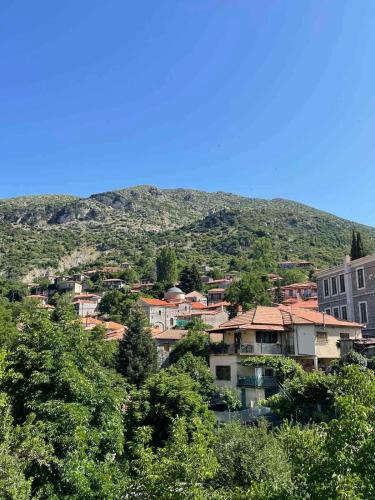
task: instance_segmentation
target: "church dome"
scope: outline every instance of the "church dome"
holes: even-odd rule
[[[170,288],[165,292],[164,297],[166,300],[171,301],[184,301],[185,299],[185,295],[183,291],[179,288],[174,286]]]

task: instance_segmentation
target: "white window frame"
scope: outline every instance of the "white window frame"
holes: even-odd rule
[[[330,278],[331,284],[331,295],[333,296],[337,296],[338,294],[339,289],[338,286],[337,276],[333,276]],[[336,293],[333,292],[333,283],[334,279],[336,283]]]
[[[368,312],[367,301],[362,301],[358,303],[359,311],[359,313],[360,323],[365,324],[369,323],[368,322]],[[361,305],[364,304],[365,304],[366,310],[366,321],[362,321]]]
[[[331,317],[331,308],[326,308],[324,311],[324,313],[330,315]]]
[[[340,319],[340,308],[337,306],[336,306],[332,308],[332,312],[333,312],[332,316],[337,319]],[[337,317],[335,314],[335,309],[337,312]]]
[[[339,308],[341,308],[341,318],[345,321],[349,320],[348,319],[348,309],[347,305],[343,305]],[[343,311],[344,307],[346,310],[346,319],[344,319]]]
[[[343,273],[338,276],[339,289],[339,293],[341,294],[345,294],[346,292],[345,273],[344,275]],[[341,290],[341,277],[343,277],[344,289],[344,291]]]
[[[323,278],[323,294],[325,298],[330,296],[330,282],[329,278],[325,278],[324,280]],[[328,294],[324,293],[326,292],[325,283],[326,281],[328,285],[327,290],[328,290]]]
[[[357,288],[358,290],[362,290],[365,289],[366,285],[365,279],[365,275],[364,268],[362,267],[356,269],[356,276]],[[359,283],[358,274],[359,271],[362,271],[363,273],[363,287],[359,287]]]

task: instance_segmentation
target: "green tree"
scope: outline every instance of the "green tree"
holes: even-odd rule
[[[156,371],[157,365],[157,350],[155,342],[152,338],[149,330],[146,326],[147,322],[142,310],[136,306],[131,312],[129,317],[128,328],[119,344],[118,363],[118,370],[127,380],[130,384],[134,384],[139,387],[150,375]]]
[[[354,260],[361,258],[367,255],[367,252],[365,251],[362,239],[360,232],[355,232],[354,229],[352,234],[351,255],[351,259]]]
[[[270,272],[274,270],[276,266],[276,261],[275,256],[272,245],[272,239],[264,237],[259,237],[261,238],[256,239],[251,249],[252,265],[253,269],[259,271]]]
[[[202,283],[197,266],[194,263],[191,267],[187,266],[182,269],[180,276],[180,281],[179,285],[182,290],[187,294],[193,291],[202,291],[203,288]]]
[[[188,352],[178,359],[179,360],[168,369],[171,374],[179,372],[187,373],[199,386],[199,392],[205,401],[209,401],[216,391],[214,384],[214,378],[205,360],[201,357],[197,357],[192,354],[192,352]]]
[[[131,294],[123,290],[113,290],[104,294],[103,298],[100,302],[98,307],[100,314],[113,321],[127,325],[131,311],[139,297],[139,294]]]
[[[209,347],[210,343],[209,336],[205,333],[201,331],[190,330],[187,335],[177,342],[174,346],[170,354],[169,359],[170,364],[174,364],[187,353],[191,353],[193,356],[203,358],[201,359],[207,360],[209,355]]]
[[[177,259],[175,251],[171,248],[165,247],[161,251],[157,258],[156,264],[157,272],[157,281],[170,284],[173,284],[177,282],[178,275],[177,268]]]
[[[46,464],[34,459],[29,468],[33,477],[32,489],[43,498],[111,498],[120,494],[121,474],[116,459],[123,453],[124,441],[121,409],[125,398],[125,387],[119,375],[101,365],[103,352],[97,345],[105,341],[98,339],[95,333],[83,331],[78,321],[66,320],[70,313],[61,312],[59,322],[52,322],[47,312],[35,307],[22,316],[23,328],[15,348],[9,355],[3,385],[9,395],[15,423],[23,427],[31,418],[35,425],[42,428],[45,442],[53,449],[53,461]]]
[[[292,487],[291,476],[291,470],[287,456],[276,437],[267,428],[263,421],[256,427],[246,427],[238,423],[229,423],[219,428],[217,432],[217,439],[214,448],[219,465],[214,481],[216,487],[231,489],[237,487],[242,489],[242,495],[238,498],[286,498]]]
[[[366,254],[362,240],[362,238],[360,232],[357,232],[357,258],[361,258],[366,256]]]
[[[225,297],[225,299],[233,304],[242,306],[244,310],[248,310],[258,305],[271,305],[271,298],[268,290],[270,286],[269,281],[260,274],[255,272],[254,272],[244,274],[241,280],[232,284],[227,290]]]
[[[171,435],[165,447],[155,450],[150,446],[151,436],[150,429],[141,428],[137,438],[137,443],[135,447],[135,458],[131,465],[135,478],[127,492],[129,498],[150,498],[192,500],[207,498],[209,494],[208,481],[213,478],[218,467],[217,461],[211,446],[213,434],[209,435],[204,424],[199,418],[189,419],[178,417],[172,423]]]
[[[303,283],[307,281],[308,277],[305,272],[299,269],[286,269],[281,271],[280,270],[280,274],[283,279],[283,283],[284,285],[288,285],[296,283]]]
[[[138,390],[133,391],[129,400],[125,417],[125,424],[128,440],[132,442],[136,441],[137,429],[144,426],[150,427],[150,442],[152,446],[164,446],[172,434],[175,417],[186,417],[187,422],[193,422],[195,417],[201,419],[209,436],[212,431],[215,422],[215,418],[199,393],[199,384],[192,379],[187,373],[177,372],[171,373],[167,370],[162,370],[156,374],[148,378],[142,387]]]

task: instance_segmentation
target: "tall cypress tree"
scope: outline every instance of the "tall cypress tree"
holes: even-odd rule
[[[176,283],[177,279],[177,258],[174,249],[170,248],[163,248],[157,258],[156,264],[157,270],[157,281],[165,283]]]
[[[139,307],[135,307],[131,312],[128,325],[128,330],[124,335],[119,345],[118,366],[118,371],[126,378],[129,383],[139,386],[157,369],[157,352],[156,345],[149,331],[146,327],[146,319],[142,311]]]
[[[361,258],[366,256],[366,254],[362,240],[361,235],[358,231],[357,233],[357,258]]]
[[[202,291],[202,283],[197,266],[194,264],[190,267],[187,266],[183,268],[180,277],[180,281],[179,286],[185,293],[189,293],[193,291]]]
[[[351,260],[354,260],[358,258],[358,252],[357,237],[356,233],[353,229],[352,237],[351,250]]]

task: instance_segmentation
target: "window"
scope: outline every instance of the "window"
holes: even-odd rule
[[[331,285],[332,295],[337,295],[338,292],[337,287],[337,279],[336,277],[332,277],[331,280]]]
[[[324,289],[324,296],[327,297],[329,296],[329,280],[327,279],[325,279],[323,283]]]
[[[316,340],[318,341],[327,342],[327,332],[319,331],[321,332],[316,332]]]
[[[361,323],[366,324],[368,321],[367,306],[367,302],[361,302],[359,303],[360,321]]]
[[[342,306],[341,307],[341,316],[343,320],[348,320],[348,316],[347,307],[346,305]]]
[[[256,342],[259,343],[276,343],[277,341],[277,332],[256,332]]]
[[[345,278],[344,274],[340,274],[342,275],[339,275],[339,281],[340,289],[340,293],[345,293],[346,289],[345,282]]]
[[[231,379],[231,367],[229,366],[216,366],[216,378],[217,380],[230,381]]]
[[[340,333],[340,339],[342,340],[346,340],[350,339],[350,334],[348,333]]]
[[[159,315],[163,314],[162,313],[162,312],[163,311],[159,310]]]
[[[274,370],[269,368],[265,368],[264,372],[265,376],[273,377],[274,375]]]
[[[169,352],[170,350],[170,346],[169,344],[165,344],[163,347],[163,348],[165,352]]]
[[[362,289],[365,288],[364,271],[364,269],[362,268],[357,270],[357,285],[358,289]]]
[[[333,310],[333,316],[338,319],[339,317],[339,307],[334,307]]]
[[[170,318],[170,325],[173,326],[174,324],[174,319],[172,318]]]
[[[331,315],[331,309],[330,308],[326,308],[324,312],[329,315]]]

